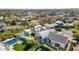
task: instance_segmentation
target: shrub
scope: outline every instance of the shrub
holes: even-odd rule
[[[73,45],[71,43],[69,50],[69,51],[73,51]]]
[[[62,31],[62,29],[60,28],[55,28],[56,31]]]

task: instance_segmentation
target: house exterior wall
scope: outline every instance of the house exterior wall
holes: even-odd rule
[[[1,27],[0,30],[1,32],[3,29],[3,27]]]
[[[64,49],[67,43],[67,42],[64,44],[57,42],[56,42],[52,40],[51,41],[51,46],[55,46],[55,42],[56,43],[60,44],[60,47]]]

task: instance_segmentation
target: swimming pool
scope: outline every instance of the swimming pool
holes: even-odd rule
[[[26,34],[25,34],[20,35],[24,38],[28,39],[32,39],[34,37],[32,35]]]
[[[12,40],[5,42],[5,44],[11,45],[17,42],[17,40],[16,39],[12,39]]]

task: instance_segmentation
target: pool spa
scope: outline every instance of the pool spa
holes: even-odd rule
[[[24,38],[29,39],[33,39],[34,37],[32,35],[28,34],[22,34],[21,36]]]

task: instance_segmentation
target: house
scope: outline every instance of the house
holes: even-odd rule
[[[73,23],[66,23],[66,25],[63,21],[59,21],[59,20],[55,22],[55,27],[64,28],[74,28],[75,27]]]
[[[69,36],[73,36],[74,35],[72,31],[68,30],[64,30],[63,28],[62,33]]]
[[[28,21],[29,19],[29,17],[25,16],[26,17],[22,17],[21,20],[22,21]]]
[[[29,34],[33,33],[32,32],[32,30],[30,29],[26,29],[25,32]]]
[[[59,20],[54,23],[58,26],[60,26],[64,25],[64,22]]]
[[[36,32],[40,32],[41,31],[46,30],[46,27],[44,26],[38,25],[34,27],[34,31]]]
[[[55,24],[51,23],[53,24],[50,24],[46,23],[45,26],[47,28],[51,28],[55,27]]]
[[[4,23],[1,23],[0,21],[0,31],[4,31],[3,30]]]
[[[37,36],[39,40],[40,39],[43,43],[43,39],[44,39],[48,36],[50,31],[53,32],[55,32],[55,29],[49,29],[42,31],[38,32],[34,35],[36,35],[36,38]]]
[[[72,22],[76,20],[76,18],[74,17],[68,17],[68,21],[67,19],[66,22]]]
[[[1,20],[5,17],[2,16],[0,16],[0,20]]]
[[[68,42],[67,38],[68,39],[66,36],[62,36],[52,32],[49,32],[49,35],[44,39],[43,40],[44,43],[48,44],[57,48],[61,48],[65,49],[66,46]]]
[[[55,47],[58,48],[63,48],[63,50],[66,46],[68,42],[68,37],[64,35],[66,34],[67,35],[69,34],[66,33],[60,33],[55,31],[57,30],[53,29],[46,29],[48,30],[41,31],[36,33],[36,35],[37,39],[41,41],[42,42]]]
[[[75,27],[74,24],[65,24],[65,27],[70,28],[74,28]]]

